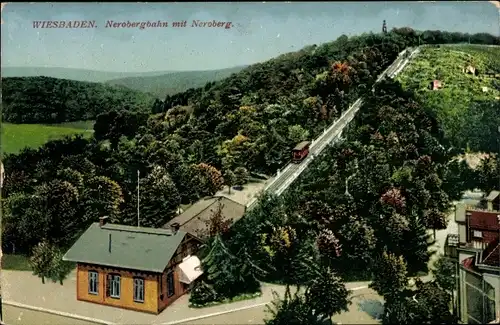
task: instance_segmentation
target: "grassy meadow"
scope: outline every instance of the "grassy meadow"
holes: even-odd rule
[[[481,125],[481,112],[473,111],[472,104],[480,102],[498,103],[500,96],[500,80],[483,75],[486,71],[500,73],[500,47],[489,47],[465,44],[453,46],[429,47],[423,48],[421,52],[396,79],[401,82],[404,88],[413,89],[429,109],[435,112],[444,129],[445,134],[451,139],[457,139],[461,136],[461,142],[468,142],[464,135],[464,130],[474,123]],[[436,79],[442,82],[442,88],[438,90],[428,90],[429,83]],[[476,76],[464,73],[463,69],[469,65],[475,67],[480,73]]]
[[[2,123],[1,128],[1,141],[3,153],[16,153],[26,147],[35,148],[39,147],[48,141],[63,138],[64,136],[81,133],[90,136],[93,131],[93,121],[79,121],[77,122],[72,122],[52,125],[30,124],[20,124]]]

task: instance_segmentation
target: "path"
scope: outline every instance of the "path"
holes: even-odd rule
[[[36,311],[30,309],[15,307],[10,305],[2,304],[3,311],[4,323],[7,325],[72,325],[99,325],[101,324],[76,319],[48,313]]]
[[[188,308],[189,294],[181,297],[159,315],[154,315],[89,303],[76,300],[76,281],[75,272],[72,272],[63,285],[56,283],[49,282],[42,284],[40,279],[30,272],[2,270],[3,299],[6,305],[13,302],[36,307],[54,312],[64,313],[93,319],[94,323],[113,324],[174,324],[187,319],[204,317],[219,313],[225,313],[241,308],[247,308],[268,303],[273,300],[272,290],[282,295],[286,287],[272,284],[262,284],[263,295],[255,299],[242,301],[204,308]],[[353,282],[345,285],[350,289],[368,286],[368,282]]]

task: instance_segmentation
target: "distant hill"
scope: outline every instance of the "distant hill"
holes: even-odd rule
[[[140,76],[145,77],[151,76],[163,75],[174,71],[141,72],[137,73],[131,72],[112,72],[89,70],[82,69],[64,68],[38,67],[1,67],[1,77],[30,77],[43,76],[55,78],[75,80],[77,81],[98,82],[104,82],[111,79]]]
[[[104,84],[46,77],[18,77],[14,78],[2,78],[2,116],[4,121],[12,123],[57,123],[94,120],[101,113],[117,109],[125,109],[138,112],[150,112],[155,99],[152,95],[140,92],[123,87]]]
[[[209,82],[221,80],[230,76],[234,73],[238,73],[246,67],[244,66],[230,68],[217,70],[195,71],[172,72],[165,74],[154,76],[138,76],[116,79],[107,81],[108,84],[119,85],[125,86],[131,89],[151,93],[160,98],[163,99],[168,95],[172,95],[178,93],[183,92],[191,88],[195,88],[202,87]]]

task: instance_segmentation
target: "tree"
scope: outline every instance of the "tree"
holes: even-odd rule
[[[189,302],[195,306],[202,306],[207,304],[213,302],[220,300],[218,295],[216,291],[212,287],[202,280],[198,280],[195,284],[192,290],[190,295]]]
[[[342,225],[339,231],[339,236],[343,249],[343,256],[348,260],[344,263],[350,268],[365,269],[370,267],[372,262],[372,257],[376,247],[377,242],[377,238],[375,235],[374,229],[370,226],[362,218],[351,216],[346,223]]]
[[[322,255],[331,259],[335,258],[340,257],[342,249],[340,244],[334,233],[329,229],[322,229],[319,234],[316,242],[319,250]]]
[[[3,207],[3,244],[5,249],[6,243],[9,243],[8,249],[14,252],[31,254],[33,249],[42,239],[47,228],[47,220],[44,213],[40,209],[41,201],[38,196],[21,193],[15,193],[2,202]]]
[[[446,214],[436,209],[431,209],[425,212],[424,218],[426,227],[430,229],[433,229],[433,236],[435,240],[436,238],[436,230],[438,229],[443,230],[441,229],[446,229],[447,225],[447,223]]]
[[[246,168],[242,167],[237,167],[234,172],[235,176],[235,181],[236,185],[240,185],[241,186],[247,183],[249,179],[249,174]]]
[[[385,303],[385,313],[382,320],[382,324],[457,324],[457,318],[452,315],[448,307],[449,295],[443,290],[438,287],[434,281],[424,283],[419,279],[416,280],[416,290],[407,289],[400,293],[397,299],[393,299]]]
[[[59,281],[60,284],[63,285],[63,281],[65,280],[67,276],[74,268],[74,264],[70,262],[64,261],[63,262],[63,258],[64,254],[63,254],[60,249],[56,249],[56,250],[53,261],[53,275],[50,279],[54,282]]]
[[[224,180],[221,172],[214,167],[210,165],[203,163],[199,163],[201,164],[196,165],[197,170],[199,171],[203,180],[204,187],[203,189],[205,193],[204,194],[210,195],[214,195],[215,193],[223,188]]]
[[[226,184],[228,187],[229,194],[231,194],[231,189],[234,184],[235,186],[236,178],[235,173],[230,170],[226,170],[223,177],[225,182],[225,186]]]
[[[181,201],[179,193],[175,185],[166,169],[160,166],[156,165],[148,176],[140,180],[140,225],[144,227],[151,227],[155,228],[162,227],[172,218],[174,217]],[[135,218],[126,222],[135,224]],[[136,208],[136,200],[132,200],[133,207]]]
[[[45,283],[45,278],[52,278],[56,277],[56,269],[57,265],[55,262],[58,257],[57,251],[55,247],[46,241],[42,241],[33,249],[33,253],[30,259],[30,264],[32,268],[34,274],[38,276],[42,279],[42,283]]]
[[[223,235],[227,233],[229,229],[233,222],[233,219],[229,219],[225,217],[223,213],[223,209],[224,205],[218,201],[217,207],[213,210],[211,212],[210,218],[207,220],[205,222],[206,229],[205,229],[198,234],[200,238],[209,238],[214,237],[218,235]]]
[[[493,190],[498,187],[498,180],[500,177],[500,172],[498,168],[497,156],[489,156],[482,159],[480,164],[477,169],[478,181],[478,188],[484,192],[489,194]]]
[[[210,240],[207,246],[208,255],[202,261],[202,268],[207,275],[207,279],[213,283],[213,287],[219,296],[231,298],[243,293],[254,293],[260,289],[260,283],[256,280],[255,273],[255,267],[249,259],[247,255],[242,251],[237,254],[232,254],[226,246],[220,235],[217,235]]]
[[[441,255],[436,261],[432,270],[432,272],[436,280],[436,283],[443,289],[449,292],[451,292],[456,289],[456,263],[451,258]]]
[[[417,318],[416,321],[421,324],[429,323],[448,324],[457,324],[457,319],[451,314],[449,306],[450,296],[446,291],[442,289],[433,281],[423,282],[418,278],[416,282],[417,289],[414,297],[420,307],[420,314]]]
[[[299,125],[293,125],[288,127],[288,137],[292,143],[298,143],[302,141],[307,140],[309,137],[309,132],[301,126]]]
[[[120,205],[123,201],[123,196],[121,187],[114,181],[104,176],[98,176],[85,180],[85,188],[82,197],[82,201],[84,202],[85,212],[85,220],[95,220],[99,217],[104,216],[109,216],[111,221],[115,221],[119,220],[120,210]]]
[[[80,196],[77,188],[67,181],[61,181],[56,179],[47,184],[37,187],[35,194],[39,199],[39,211],[43,213],[47,224],[46,228],[47,238],[51,238],[52,243],[60,245],[64,245],[71,242],[78,231],[82,227],[81,220],[78,214],[79,202]]]
[[[336,275],[330,267],[319,268],[317,275],[308,287],[305,294],[306,300],[313,310],[313,312],[319,319],[330,319],[334,314],[338,314],[344,311],[348,311],[348,305],[351,303],[349,297],[350,292]]]
[[[290,291],[290,288],[287,284],[283,299],[280,299],[279,295],[275,292],[273,292],[273,301],[271,302],[271,306],[267,305],[267,312],[271,314],[271,318],[264,320],[266,325],[324,325],[325,322],[314,315],[311,307],[306,299],[303,295],[299,295],[298,290],[292,295]]]
[[[408,230],[404,232],[403,237],[401,241],[396,249],[404,256],[407,264],[407,269],[412,275],[420,271],[428,271],[428,263],[431,253],[428,248],[433,245],[435,242],[430,240],[430,236],[427,231],[423,223],[419,218],[412,216],[409,221]]]
[[[408,281],[406,263],[402,256],[398,256],[384,251],[376,264],[376,271],[373,275],[373,280],[370,287],[379,293],[387,301],[394,299],[406,288]]]
[[[70,168],[66,168],[59,170],[57,173],[57,178],[61,180],[62,181],[67,181],[78,189],[82,189],[84,181],[83,182],[83,177],[81,173]]]

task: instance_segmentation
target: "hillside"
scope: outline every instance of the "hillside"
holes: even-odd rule
[[[207,82],[218,81],[230,76],[232,74],[240,71],[245,67],[234,67],[230,68],[217,70],[197,71],[192,71],[172,72],[165,74],[154,76],[137,76],[111,80],[107,81],[108,84],[125,86],[131,89],[151,93],[163,99],[166,96],[182,92],[192,88],[203,87]]]
[[[155,99],[151,95],[121,87],[94,83],[44,77],[17,77],[15,78],[2,78],[2,92],[3,108],[2,117],[5,122],[18,123],[58,123],[85,120],[95,120],[98,114],[116,109],[128,109],[134,111],[149,112]]]
[[[96,82],[104,82],[112,79],[130,77],[146,77],[166,74],[173,71],[142,72],[137,73],[129,72],[112,72],[70,68],[48,67],[1,67],[1,77],[7,78],[10,77],[35,77],[42,76],[63,79],[67,79],[79,81]]]
[[[418,96],[428,109],[432,110],[437,116],[444,129],[446,137],[457,147],[474,151],[485,151],[489,152],[498,150],[497,140],[498,136],[497,128],[500,123],[500,79],[487,76],[486,72],[500,73],[500,47],[491,47],[471,45],[456,45],[458,46],[425,47],[421,53],[397,79],[408,89],[415,89]],[[428,89],[429,84],[434,78],[442,82],[442,88],[437,90]],[[477,69],[478,75],[464,73],[463,69],[470,65]]]

